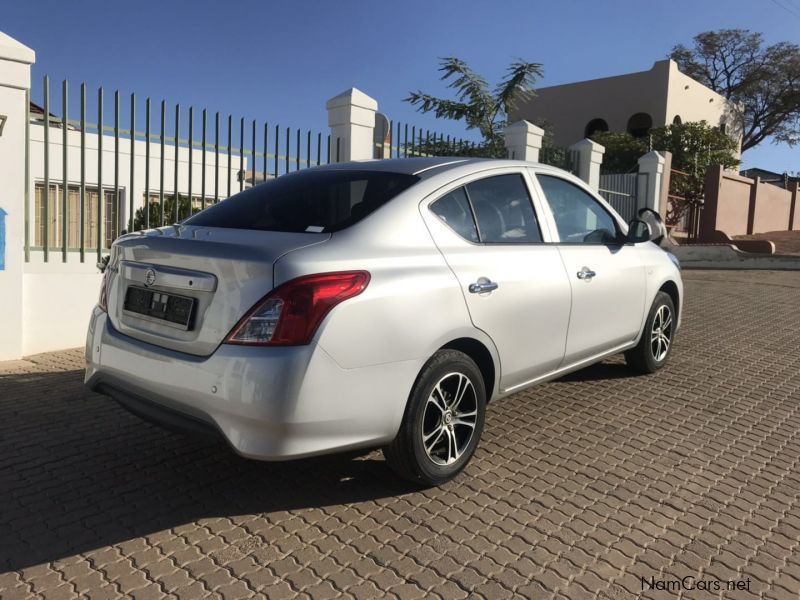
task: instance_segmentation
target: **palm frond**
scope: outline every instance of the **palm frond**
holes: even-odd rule
[[[499,83],[495,91],[495,101],[506,114],[523,95],[529,96],[533,94],[533,85],[543,74],[543,68],[540,63],[526,62],[521,60],[517,60],[508,67],[506,78]]]
[[[464,103],[440,98],[419,91],[412,92],[403,100],[417,107],[417,110],[422,113],[433,112],[437,118],[446,118],[456,120],[465,119],[470,127],[474,127],[473,122],[476,118],[475,109],[471,105]]]
[[[460,102],[468,102],[475,106],[481,105],[489,106],[493,101],[487,82],[483,77],[476,73],[462,60],[456,57],[448,57],[441,59],[439,71],[443,73],[441,80],[453,79],[447,84],[450,88],[455,89]]]

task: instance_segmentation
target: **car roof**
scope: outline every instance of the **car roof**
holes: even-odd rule
[[[414,175],[424,179],[437,175],[449,170],[470,165],[497,166],[524,166],[556,170],[552,167],[538,163],[517,160],[458,157],[414,157],[412,158],[378,159],[329,164],[316,168],[323,170],[344,170],[377,171]]]

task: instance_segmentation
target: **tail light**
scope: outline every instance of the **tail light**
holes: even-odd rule
[[[261,300],[237,323],[224,342],[230,344],[284,346],[308,344],[322,321],[331,309],[338,304],[363,292],[371,279],[367,271],[351,271],[317,274],[296,278],[277,287]]]

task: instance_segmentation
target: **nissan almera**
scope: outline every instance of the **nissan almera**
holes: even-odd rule
[[[114,242],[87,335],[85,384],[145,418],[169,427],[221,435],[239,455],[255,459],[279,460],[360,448],[382,447],[389,465],[403,477],[433,486],[455,477],[472,458],[483,431],[487,403],[622,352],[635,371],[650,374],[667,363],[681,319],[683,292],[678,260],[655,244],[665,233],[657,214],[646,210],[628,225],[606,202],[576,177],[552,167],[519,161],[448,158],[415,158],[329,165],[288,174],[239,193],[175,225],[125,235]]]

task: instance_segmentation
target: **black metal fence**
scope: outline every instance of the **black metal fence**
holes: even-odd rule
[[[414,125],[389,120],[376,125],[375,134],[376,138],[373,157],[378,159],[391,158],[405,158],[419,156],[474,156],[479,146],[475,142],[431,131]]]
[[[69,81],[62,81],[58,115],[51,104],[49,76],[44,77],[42,103],[29,104],[27,161],[30,177],[26,187],[26,260],[30,259],[30,249],[41,250],[46,262],[52,249],[60,251],[65,262],[69,251],[78,251],[83,263],[87,249],[96,252],[99,259],[123,228],[129,231],[176,222],[249,186],[291,171],[337,160],[341,142],[321,133],[241,118],[191,107],[183,111],[180,104],[154,103],[149,97],[144,100],[143,122],[138,122],[143,107],[131,93],[125,122],[122,117],[121,94],[115,90],[109,112],[103,87],[90,99],[86,84],[80,84],[77,111],[71,107]],[[31,170],[31,135],[35,126],[42,126],[43,159],[41,169]],[[127,173],[123,180],[119,163],[127,152]],[[90,119],[86,106],[92,100],[97,110]],[[53,178],[54,157],[60,164],[60,174]],[[137,155],[137,143],[143,142],[143,158]],[[30,178],[34,186],[34,203],[30,203]],[[60,156],[52,157],[55,144],[60,145]],[[144,182],[136,185],[142,169]],[[137,189],[142,189],[141,198],[134,197]],[[34,222],[31,228],[31,207]]]
[[[233,116],[145,98],[143,103],[133,93],[124,101],[118,90],[108,99],[102,86],[90,94],[85,82],[73,89],[67,80],[62,81],[59,102],[51,103],[50,77],[44,76],[41,102],[28,103],[26,158],[25,259],[29,262],[31,250],[41,251],[45,262],[55,250],[66,263],[69,252],[77,252],[84,263],[87,252],[96,253],[98,260],[120,233],[175,223],[247,187],[296,170],[339,161],[342,156],[342,141],[312,129],[285,127],[277,123]],[[463,154],[476,144],[404,123],[389,121],[375,145],[375,157],[384,158],[423,156],[426,148],[452,149],[452,154]],[[43,157],[38,163],[40,144]],[[36,164],[30,159],[35,150]]]
[[[540,163],[545,164],[559,168],[577,175],[578,165],[578,152],[567,148],[552,146],[545,146],[540,149],[539,158]]]

